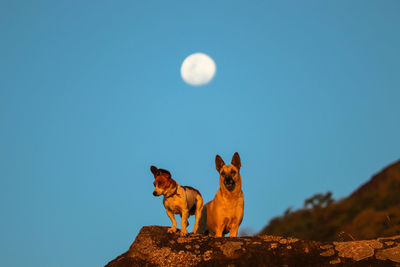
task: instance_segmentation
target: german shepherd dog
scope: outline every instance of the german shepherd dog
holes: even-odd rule
[[[240,174],[241,162],[239,154],[236,152],[233,157],[230,165],[226,165],[220,156],[216,154],[215,162],[217,170],[220,176],[219,181],[220,188],[218,190],[213,200],[207,203],[204,207],[202,214],[200,225],[199,232],[205,234],[209,233],[213,234],[217,237],[221,237],[228,233],[230,237],[237,237],[238,230],[243,218],[244,208],[244,196],[242,190],[241,191],[242,182]]]

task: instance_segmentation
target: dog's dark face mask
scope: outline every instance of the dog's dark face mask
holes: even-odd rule
[[[238,172],[237,168],[231,165],[227,166],[225,166],[221,169],[220,176],[220,186],[224,186],[227,190],[231,192],[234,191],[240,182],[240,175]]]
[[[231,177],[233,176],[228,175],[226,177],[225,175],[223,182],[225,186],[228,191],[233,191],[235,188],[236,184],[233,178]]]

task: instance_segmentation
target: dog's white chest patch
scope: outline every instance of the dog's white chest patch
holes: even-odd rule
[[[164,203],[165,208],[169,210],[175,214],[182,214],[182,208],[185,206],[181,198],[177,197],[173,197],[165,200]]]

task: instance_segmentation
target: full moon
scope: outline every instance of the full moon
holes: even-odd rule
[[[212,80],[215,75],[216,71],[216,65],[213,59],[207,55],[203,53],[195,53],[188,56],[183,62],[181,66],[181,76],[184,81],[188,84],[194,86],[199,86],[204,85],[208,83]]]

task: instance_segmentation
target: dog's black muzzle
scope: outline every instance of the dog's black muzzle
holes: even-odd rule
[[[227,189],[227,190],[232,191],[235,189],[235,183],[234,179],[230,176],[226,176],[224,179],[224,184]]]
[[[156,191],[153,191],[153,195],[155,196],[159,196],[158,195]]]

